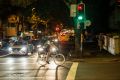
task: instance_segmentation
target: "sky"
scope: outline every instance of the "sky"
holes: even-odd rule
[[[49,0],[38,0],[37,2],[33,3],[29,6],[27,6],[25,11],[29,14],[31,13],[29,13],[34,6],[39,13],[39,15],[44,16],[44,15],[48,16],[52,16],[53,17],[57,19],[55,20],[59,20],[61,21],[66,25],[70,26],[74,26],[73,23],[73,18],[70,17],[70,10],[67,5],[62,1],[64,0],[53,0],[55,1]],[[104,31],[108,30],[109,26],[108,25],[108,20],[110,12],[110,8],[109,6],[110,0],[83,0],[86,6],[86,18],[92,22],[92,25],[89,27],[91,28],[95,31]]]
[[[104,31],[107,31],[109,27],[108,26],[109,12],[110,8],[109,5],[109,1],[111,0],[86,0],[86,15],[89,20],[91,20],[92,24],[93,25],[91,25],[94,31],[102,31],[100,32]]]
[[[84,0],[86,7],[86,15],[87,19],[91,21],[92,23],[91,28],[95,31],[104,31],[108,30],[109,27],[108,26],[109,5],[110,0]],[[38,6],[39,4],[39,7],[37,7],[40,12],[42,13],[46,12],[45,13],[47,12],[47,14],[51,15],[57,19],[58,19],[62,20],[65,24],[72,26],[71,25],[73,26],[73,20],[71,19],[74,19],[70,17],[70,10],[66,4],[61,0],[53,0],[55,1],[47,0],[41,0],[34,6]]]

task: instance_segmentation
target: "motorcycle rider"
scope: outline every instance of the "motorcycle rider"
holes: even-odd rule
[[[49,65],[49,60],[48,60],[50,55],[52,51],[51,52],[52,48],[53,47],[57,47],[49,40],[51,39],[48,39],[45,44],[46,48],[45,47],[46,51],[46,55],[47,53],[46,60],[46,61]]]

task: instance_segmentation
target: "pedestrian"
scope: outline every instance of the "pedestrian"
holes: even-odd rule
[[[98,36],[98,44],[100,52],[102,51],[104,43],[104,38],[103,33],[100,33]]]

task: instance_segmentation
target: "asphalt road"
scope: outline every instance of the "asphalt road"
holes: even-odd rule
[[[58,66],[54,63],[53,62],[44,66],[42,66],[36,62],[37,58],[37,54],[33,54],[35,55],[32,55],[28,57],[20,56],[22,57],[14,56],[15,57],[11,56],[7,56],[3,58],[0,58],[0,80],[65,80],[65,79],[70,68],[71,63],[65,63],[64,65],[60,66]]]
[[[84,49],[84,57],[81,58],[77,57],[72,57],[65,62],[66,63],[61,66],[57,66],[56,64],[52,63],[48,64],[44,66],[42,66],[36,62],[37,58],[37,54],[34,54],[30,56],[23,56],[17,57],[19,56],[13,56],[7,55],[3,57],[0,57],[0,80],[120,80],[120,61],[120,57],[118,56],[113,56],[107,52],[103,51],[102,53],[98,51],[98,49],[93,45],[88,44]],[[65,47],[67,48],[66,45]],[[74,52],[73,54],[75,54]],[[93,47],[90,47],[91,46]]]
[[[75,59],[75,58],[71,60],[66,61],[64,65],[60,66],[58,66],[53,63],[48,64],[44,66],[42,66],[37,63],[36,64],[37,54],[35,54],[28,57],[24,57],[24,56],[19,57],[7,56],[3,58],[0,58],[0,80],[120,80],[120,68],[120,61],[119,56],[117,60],[113,57],[109,58],[93,58]]]
[[[107,63],[79,63],[78,68],[76,74],[75,80],[120,80],[120,76],[119,78],[120,74],[120,68],[119,70],[120,66],[120,61],[119,63],[117,62],[118,63],[114,62],[109,62]]]

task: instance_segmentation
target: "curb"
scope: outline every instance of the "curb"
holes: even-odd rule
[[[75,62],[81,62],[94,63],[103,63],[116,62],[120,62],[120,56],[119,58],[111,57],[113,58],[109,58],[105,57],[107,58],[87,58],[75,59],[75,58],[72,60],[70,61]]]

